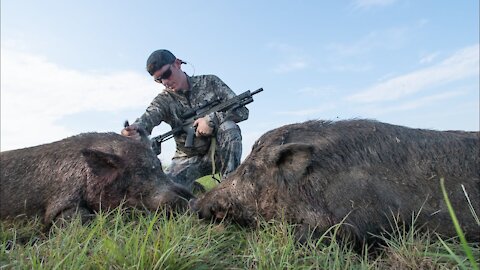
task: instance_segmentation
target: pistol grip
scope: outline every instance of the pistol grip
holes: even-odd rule
[[[192,124],[191,126],[187,127],[185,131],[186,131],[187,135],[185,145],[186,148],[190,148],[193,147],[193,143],[195,134],[195,128]]]

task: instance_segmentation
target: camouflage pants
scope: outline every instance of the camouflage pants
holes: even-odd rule
[[[231,121],[228,121],[221,124],[218,129],[215,137],[216,141],[215,154],[215,173],[220,173],[223,178],[236,169],[240,164],[242,152],[242,138],[240,129],[237,124]],[[166,174],[175,182],[183,185],[192,191],[193,184],[195,180],[206,175],[211,175],[213,170],[212,165],[211,155],[210,151],[204,155],[200,155],[189,157],[174,157],[171,164],[166,170]]]

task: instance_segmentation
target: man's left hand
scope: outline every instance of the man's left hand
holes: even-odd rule
[[[213,129],[208,123],[204,116],[203,118],[196,119],[195,121],[192,125],[196,127],[196,136],[208,136],[212,135]]]

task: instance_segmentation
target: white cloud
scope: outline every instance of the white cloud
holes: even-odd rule
[[[336,97],[337,94],[339,90],[336,87],[332,86],[324,86],[322,87],[306,87],[296,90],[295,93],[296,94],[303,96],[319,98],[319,97],[323,98],[327,98]]]
[[[421,56],[421,58],[419,62],[421,64],[428,64],[434,61],[439,55],[439,53],[437,52],[433,52],[435,53],[432,53]]]
[[[353,5],[355,8],[362,9],[368,9],[374,7],[381,7],[390,5],[396,2],[396,0],[355,0],[353,1]]]
[[[268,43],[267,47],[278,52],[280,54],[280,58],[282,62],[272,69],[276,73],[286,73],[307,68],[308,67],[308,63],[304,54],[297,49],[289,45],[281,43]]]
[[[303,69],[307,67],[307,63],[304,61],[300,59],[293,59],[288,62],[280,64],[276,67],[274,68],[274,72],[279,73],[287,73],[292,71],[299,70]]]
[[[338,64],[331,67],[331,70],[338,72],[348,72],[359,73],[366,72],[372,70],[372,64],[367,63],[358,65],[359,64],[346,63],[348,64]]]
[[[410,111],[419,108],[424,107],[443,100],[447,100],[459,96],[466,94],[464,91],[450,91],[423,97],[412,100],[399,104],[400,105],[387,106],[377,109],[377,114],[384,114],[393,112]]]
[[[279,111],[275,113],[278,115],[286,116],[303,117],[308,117],[317,116],[317,115],[326,111],[334,110],[337,106],[337,105],[333,103],[330,103],[322,105],[314,108],[309,108],[296,110],[288,111]]]
[[[390,101],[399,99],[403,97],[431,87],[474,76],[478,76],[479,72],[479,44],[464,48],[456,52],[451,56],[439,64],[407,74],[395,77],[386,81],[375,85],[357,94],[348,97],[347,100],[355,102],[363,102],[361,103],[371,102]]]
[[[450,92],[446,92],[433,95],[424,97],[414,100],[406,102],[398,106],[394,106],[390,108],[390,111],[401,111],[410,110],[418,108],[423,107],[426,105],[441,101],[442,100],[450,99],[454,97],[462,95],[464,93],[456,91],[452,91]]]
[[[109,73],[92,73],[69,69],[60,66],[43,57],[18,51],[2,42],[1,56],[1,149],[4,150],[35,145],[56,140],[73,135],[71,131],[59,125],[58,120],[73,114],[88,111],[108,111],[112,112],[137,106],[145,107],[155,95],[154,86],[145,74],[128,71]]]
[[[348,57],[362,55],[373,51],[380,50],[393,50],[399,48],[406,43],[409,33],[409,28],[405,27],[399,27],[395,28],[391,28],[381,31],[372,31],[355,41],[347,43],[331,43],[325,47],[337,56],[342,57]]]

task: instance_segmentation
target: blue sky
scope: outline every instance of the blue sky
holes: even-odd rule
[[[2,0],[1,5],[1,151],[50,142],[83,132],[120,132],[124,120],[134,121],[162,88],[154,82],[145,70],[145,60],[152,51],[162,48],[170,49],[177,57],[189,63],[183,69],[189,74],[216,74],[237,93],[264,87],[264,91],[255,97],[255,102],[249,105],[250,119],[241,123],[244,141],[244,157],[248,154],[253,143],[264,132],[282,125],[314,119],[329,119],[368,118],[409,127],[442,130],[454,129],[479,130],[479,1],[461,0],[457,1],[369,0],[317,1],[104,1]],[[174,149],[173,140],[163,145],[162,162],[168,163]],[[165,123],[153,131],[157,134],[170,130]]]

